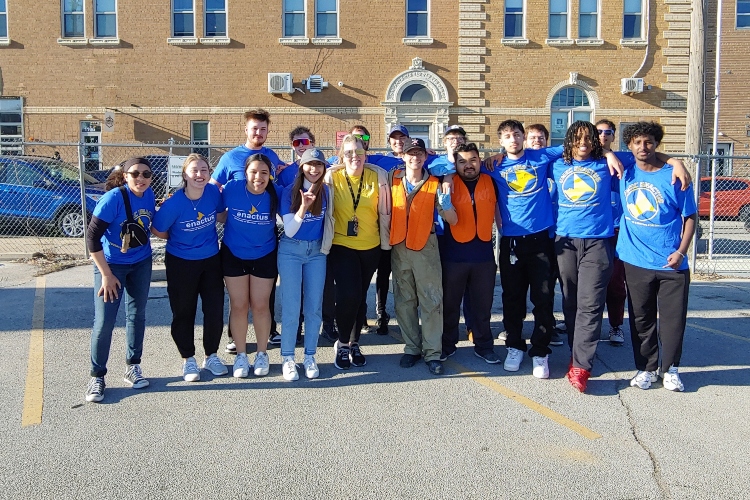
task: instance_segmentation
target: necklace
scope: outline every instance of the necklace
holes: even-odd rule
[[[185,190],[184,188],[184,192],[186,199],[188,199],[193,207],[194,211],[197,211],[197,206],[199,205],[202,198],[203,193],[201,193],[201,195],[194,203],[193,200],[188,197],[186,188]]]

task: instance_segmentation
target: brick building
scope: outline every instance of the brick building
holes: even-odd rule
[[[619,126],[641,119],[657,120],[666,126],[665,151],[683,151],[690,34],[690,0],[409,0],[370,2],[335,0],[159,0],[62,0],[56,1],[0,0],[0,110],[4,145],[18,136],[41,141],[133,142],[208,141],[213,144],[237,144],[242,138],[241,112],[253,107],[264,107],[273,114],[269,144],[286,144],[288,130],[301,123],[313,129],[320,145],[334,145],[337,133],[364,122],[375,136],[374,144],[384,144],[388,126],[399,121],[436,146],[447,123],[462,123],[473,140],[487,147],[494,145],[496,124],[509,117],[548,124],[557,143],[572,120],[609,118]],[[747,49],[750,32],[737,29],[735,9],[744,9],[749,0],[725,0],[727,37],[738,51],[730,58],[733,69],[723,88],[733,85],[734,102],[721,123],[727,138],[745,140],[748,69],[740,54]],[[637,87],[642,82],[643,92],[622,93],[623,78]],[[114,117],[114,131],[106,132],[105,117]],[[742,108],[742,119],[728,116]],[[269,93],[272,84],[284,92]]]

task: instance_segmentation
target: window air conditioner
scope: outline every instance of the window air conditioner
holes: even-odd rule
[[[272,94],[279,94],[286,93],[290,94],[294,92],[292,84],[292,73],[268,73],[268,92]]]
[[[644,88],[644,80],[641,78],[622,78],[621,81],[621,94],[636,93],[642,93]]]

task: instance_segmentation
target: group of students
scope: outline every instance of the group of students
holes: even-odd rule
[[[524,124],[508,119],[497,128],[503,153],[484,160],[458,124],[447,128],[443,137],[448,155],[437,156],[399,124],[389,131],[390,154],[368,155],[370,133],[358,124],[343,138],[338,156],[326,160],[309,129],[300,126],[289,135],[299,159],[287,166],[265,145],[271,117],[262,109],[244,113],[246,143],[224,154],[212,175],[206,158],[191,153],[182,165],[183,186],[156,211],[148,159],[132,158],[108,178],[107,191],[97,204],[85,238],[94,262],[95,319],[91,340],[91,375],[85,400],[103,401],[112,330],[122,296],[126,297],[126,383],[137,389],[149,385],[140,368],[151,267],[149,232],[166,240],[167,291],[173,315],[171,333],[183,362],[183,379],[199,381],[201,371],[195,358],[194,327],[199,296],[203,307],[203,368],[218,377],[229,372],[217,355],[223,329],[224,289],[230,294],[229,331],[235,356],[233,377],[264,376],[269,372],[268,342],[273,331],[275,283],[279,276],[282,305],[281,351],[283,379],[291,381],[299,379],[294,347],[304,322],[304,374],[308,379],[320,376],[315,354],[321,329],[334,341],[335,367],[343,370],[367,364],[358,340],[366,321],[366,294],[376,270],[377,333],[388,334],[389,319],[385,307],[391,273],[396,317],[405,345],[400,367],[410,368],[423,358],[431,374],[443,374],[443,363],[456,352],[461,305],[477,356],[492,364],[502,361],[495,351],[490,322],[497,266],[492,239],[494,223],[501,234],[499,260],[507,351],[504,369],[518,372],[527,346],[521,335],[529,288],[535,320],[529,352],[535,378],[549,378],[549,345],[555,330],[553,308],[555,278],[561,280],[565,323],[572,355],[567,378],[582,393],[590,375],[615,253],[613,237],[616,216],[622,212],[617,252],[624,265],[629,297],[631,332],[637,373],[631,384],[645,389],[662,374],[665,388],[682,390],[678,372],[686,315],[689,274],[685,257],[696,219],[689,176],[680,162],[655,152],[664,133],[658,124],[641,122],[626,129],[624,137],[632,153],[605,152],[594,124],[575,121],[561,147],[526,149]],[[251,310],[257,345],[252,365],[248,357],[246,337]],[[216,222],[224,222],[224,235],[220,245]],[[283,232],[277,233],[277,214],[283,221]]]

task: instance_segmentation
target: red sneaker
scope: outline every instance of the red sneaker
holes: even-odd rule
[[[590,376],[590,372],[584,369],[576,367],[571,367],[567,374],[567,376],[572,386],[578,390],[582,393],[584,392],[587,386],[587,382]]]

